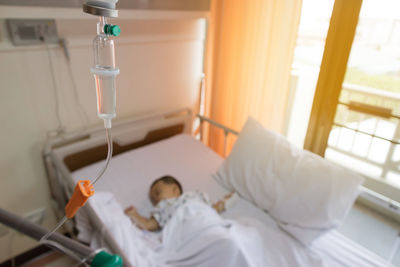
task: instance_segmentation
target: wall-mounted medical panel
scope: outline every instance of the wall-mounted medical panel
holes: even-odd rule
[[[55,20],[50,19],[48,20],[40,19],[36,20],[28,19],[30,20],[20,19],[10,19],[6,20],[8,32],[10,37],[13,44],[17,46],[22,45],[34,45],[46,43],[57,43],[59,40],[57,33],[56,25]]]

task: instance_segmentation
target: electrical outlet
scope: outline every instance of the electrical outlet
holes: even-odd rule
[[[51,43],[58,43],[59,39],[57,33],[55,21],[54,19],[7,19],[6,22],[11,40],[13,44],[17,46],[22,45],[39,45]]]

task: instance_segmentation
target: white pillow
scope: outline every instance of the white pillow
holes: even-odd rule
[[[282,136],[266,129],[253,119],[249,118],[241,132],[235,144],[231,153],[218,170],[214,177],[218,182],[229,190],[235,191],[268,212],[276,219],[282,228],[291,234],[304,244],[308,245],[315,239],[327,231],[340,225],[353,204],[358,193],[358,186],[363,182],[363,178],[357,174],[334,164],[310,152],[298,149],[292,145]]]

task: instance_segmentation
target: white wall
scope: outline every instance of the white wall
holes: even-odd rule
[[[42,46],[16,48],[11,45],[5,30],[4,21],[0,21],[0,123],[1,127],[0,180],[0,207],[21,215],[28,213],[33,210],[44,207],[48,213],[43,225],[51,229],[56,223],[50,204],[50,195],[41,156],[41,150],[46,138],[47,132],[58,128],[55,113],[55,93],[52,83],[46,49]],[[117,38],[116,51],[116,61],[122,72],[117,79],[117,119],[169,108],[192,107],[196,104],[202,66],[202,59],[205,24],[203,20],[159,21],[144,21],[123,20],[114,22],[122,26],[122,35]],[[96,27],[95,20],[57,20],[59,35],[68,39],[74,78],[77,82],[78,96],[91,125],[103,123],[97,118],[96,111],[94,80],[89,71],[93,61],[91,46]],[[67,131],[79,129],[84,125],[77,107],[71,80],[63,52],[58,46],[50,46],[50,53],[53,61],[59,96],[61,119]],[[12,244],[14,255],[38,244],[26,237],[17,234]],[[11,235],[0,237],[0,262],[10,257],[9,247]]]

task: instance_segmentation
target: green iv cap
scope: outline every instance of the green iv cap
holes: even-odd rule
[[[108,35],[119,36],[121,31],[120,27],[117,25],[108,24],[104,25],[104,33]]]
[[[100,252],[96,254],[92,261],[91,266],[94,267],[121,267],[123,266],[123,262],[121,257],[118,255],[112,255],[104,251],[100,251]]]

